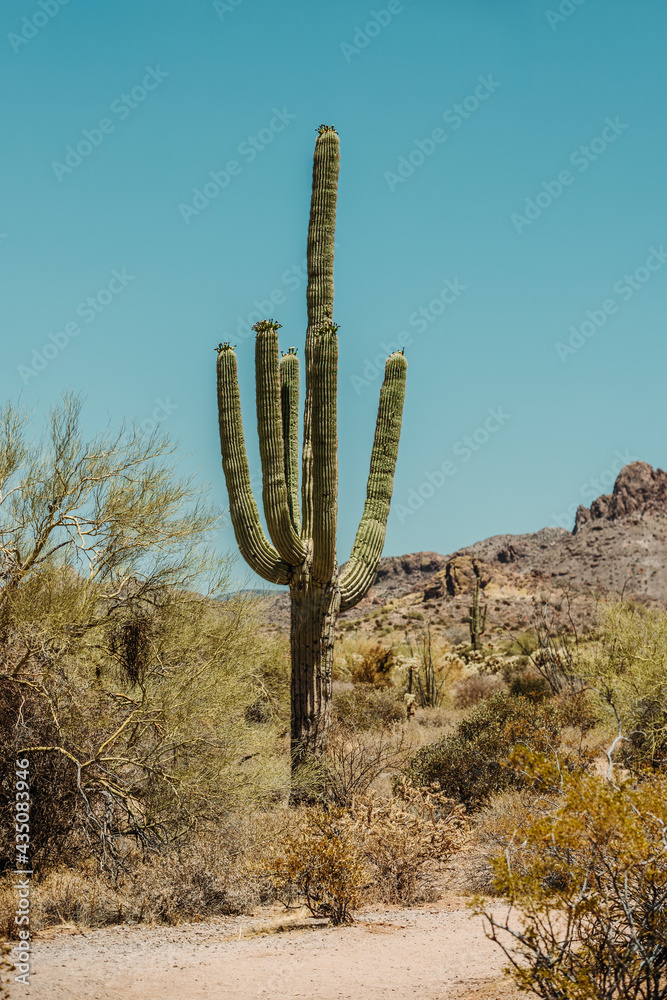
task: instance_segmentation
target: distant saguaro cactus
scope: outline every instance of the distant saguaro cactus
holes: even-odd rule
[[[348,564],[339,570],[336,554],[338,472],[337,449],[337,404],[338,328],[333,321],[333,283],[334,239],[339,161],[339,138],[332,126],[320,126],[315,146],[311,206],[307,248],[308,272],[308,323],[305,352],[305,395],[300,506],[298,467],[299,362],[293,347],[279,359],[278,324],[270,318],[255,324],[256,401],[266,523],[271,542],[265,537],[252,491],[242,425],[236,354],[230,344],[219,345],[217,367],[219,416],[222,461],[229,497],[232,522],[240,551],[255,573],[275,584],[288,584],[291,592],[291,736],[293,769],[298,767],[305,754],[324,750],[329,726],[335,625],[339,612],[357,605],[373,583],[384,543],[400,435],[407,364],[402,352],[393,354],[387,359],[380,399],[364,509]]]
[[[476,575],[475,580],[472,604],[469,610],[469,615],[471,642],[474,650],[480,650],[482,646],[481,638],[486,629],[487,607],[486,602],[481,610],[479,601],[480,593],[480,578]]]

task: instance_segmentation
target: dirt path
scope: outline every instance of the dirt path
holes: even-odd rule
[[[420,909],[370,909],[359,915],[356,925],[338,929],[300,924],[289,931],[276,932],[285,919],[275,913],[219,923],[181,925],[175,928],[117,927],[84,933],[60,932],[36,936],[30,987],[15,984],[12,996],[33,1000],[195,1000],[201,996],[216,1000],[292,1000],[297,997],[318,1000],[383,1000],[387,998],[433,1000],[464,997],[473,1000],[507,1000],[515,995],[500,972],[504,961],[501,951],[485,938],[480,918],[470,918],[463,899],[450,898]]]

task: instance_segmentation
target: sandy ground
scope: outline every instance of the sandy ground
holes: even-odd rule
[[[353,926],[337,928],[313,924],[302,915],[286,917],[275,910],[222,922],[180,925],[176,927],[118,927],[86,932],[62,929],[35,936],[30,987],[14,984],[10,996],[41,1000],[192,1000],[201,997],[232,1000],[312,998],[316,1000],[378,1000],[386,998],[508,1000],[517,996],[501,972],[505,960],[500,950],[485,938],[481,918],[471,917],[464,898],[449,897],[419,909],[373,908],[361,912]]]

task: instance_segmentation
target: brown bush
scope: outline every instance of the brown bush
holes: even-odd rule
[[[257,872],[264,881],[268,883],[277,898],[287,906],[306,905],[314,917],[327,917],[335,925],[353,923],[352,911],[361,905],[365,891],[369,885],[369,872],[364,866],[356,839],[350,827],[349,815],[342,809],[325,809],[321,807],[309,807],[299,815],[293,829],[288,831],[276,844],[268,849],[257,865]]]
[[[413,748],[404,730],[399,728],[367,732],[332,726],[329,738],[327,755],[324,761],[319,763],[320,783],[323,797],[339,806],[350,806],[354,798],[366,794],[374,782],[384,773],[397,772],[407,764]]]
[[[461,709],[470,708],[501,690],[503,686],[502,679],[496,675],[472,674],[457,684],[454,690],[453,697],[454,707]]]
[[[260,840],[270,838],[278,818],[254,816],[253,821],[230,837],[230,831],[200,836],[182,848],[169,848],[141,860],[136,852],[124,858],[123,870],[114,877],[90,863],[84,863],[75,868],[63,865],[54,868],[41,880],[33,879],[31,890],[31,925],[34,930],[65,924],[92,928],[121,923],[162,923],[171,924],[223,915],[245,913],[266,900],[266,888],[257,881],[249,860],[260,847]],[[10,875],[0,880],[0,932],[15,938],[16,892]],[[262,838],[257,836],[257,829],[262,829]]]
[[[41,869],[47,868],[56,860],[75,860],[78,843],[74,830],[81,825],[83,802],[78,790],[76,767],[63,753],[34,752],[30,764],[30,858],[33,865]],[[0,674],[0,873],[15,868],[15,835],[12,806],[15,801],[16,759],[24,757],[24,746],[57,746],[60,741],[57,728],[38,694],[22,689],[13,679]]]
[[[353,663],[350,669],[351,677],[355,684],[366,684],[378,687],[386,687],[392,683],[391,674],[396,664],[395,655],[393,649],[375,645],[366,651],[359,662]]]
[[[372,895],[380,901],[408,905],[427,898],[436,878],[447,861],[462,844],[464,827],[463,810],[436,787],[418,789],[403,780],[398,787],[395,798],[380,800],[376,795],[354,802],[351,814],[355,837],[359,839],[361,855],[372,872]]]
[[[334,692],[333,706],[335,719],[341,727],[351,730],[365,730],[390,728],[396,723],[405,720],[406,714],[404,699],[397,690],[389,688],[379,689],[370,685],[365,684],[356,686],[350,691]]]
[[[435,879],[451,856],[461,846],[465,824],[461,809],[436,789],[415,789],[403,780],[397,796],[386,800],[373,795],[356,798],[349,809],[309,807],[297,814],[257,863],[257,871],[280,900],[288,906],[306,905],[314,916],[327,917],[335,924],[352,923],[354,910],[366,902],[382,901],[407,905],[432,897]]]

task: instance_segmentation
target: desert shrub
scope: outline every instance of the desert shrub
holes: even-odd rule
[[[560,722],[555,712],[525,698],[512,697],[503,692],[495,695],[479,704],[470,714],[459,723],[456,732],[418,750],[405,773],[414,785],[427,786],[437,782],[446,794],[471,809],[479,808],[493,793],[524,783],[524,777],[507,763],[508,754],[516,744],[521,743],[537,750],[558,749],[560,742]]]
[[[266,888],[256,879],[251,859],[282,825],[275,814],[253,814],[239,831],[224,827],[216,833],[194,835],[182,846],[171,846],[144,856],[133,847],[128,849],[121,867],[114,872],[104,871],[91,858],[75,866],[55,865],[41,878],[33,878],[31,886],[31,928],[38,930],[65,923],[94,928],[120,923],[144,922],[173,924],[223,915],[245,913],[267,899]],[[0,882],[0,931],[15,938],[16,893],[13,876],[6,875]]]
[[[56,861],[75,860],[78,850],[76,832],[82,822],[83,804],[77,785],[77,771],[64,754],[41,752],[32,754],[30,765],[30,858],[33,867],[42,868]],[[0,873],[15,868],[15,833],[12,806],[15,801],[16,760],[23,757],[22,750],[27,746],[57,746],[60,741],[58,730],[52,716],[47,713],[38,692],[23,689],[11,679],[0,675]]]
[[[494,794],[482,808],[475,813],[471,820],[471,832],[465,857],[467,864],[464,874],[466,890],[482,893],[486,896],[498,896],[493,867],[494,860],[503,852],[522,839],[522,831],[534,815],[538,799],[533,788],[515,787]],[[513,864],[521,865],[521,856],[515,852],[512,858]]]
[[[263,694],[252,668],[263,652],[256,601],[238,595],[224,602],[226,565],[211,548],[221,517],[195,484],[177,472],[175,447],[164,435],[127,427],[83,440],[79,400],[69,396],[51,412],[43,439],[28,440],[25,416],[10,406],[0,409],[0,828],[0,871],[13,864],[13,836],[8,824],[13,758],[28,758],[33,802],[32,857],[43,872],[54,859],[66,860],[78,851],[101,854],[104,863],[113,863],[123,837],[135,837],[148,849],[165,844],[193,825],[216,821],[229,806],[275,784],[270,775],[278,727],[258,727],[243,715]]]
[[[396,689],[378,689],[370,685],[357,685],[353,690],[334,692],[333,704],[335,719],[342,728],[353,730],[389,728],[405,719],[406,713],[404,699]]]
[[[667,762],[667,614],[663,611],[647,609],[637,603],[620,603],[600,605],[597,640],[580,658],[579,670],[590,686],[598,691],[601,707],[605,704],[612,709],[613,723],[620,722],[623,738],[620,749],[625,765],[636,772],[651,772],[663,768]]]
[[[255,865],[261,878],[270,885],[272,893],[287,906],[305,904],[314,916],[329,918],[333,924],[352,923],[352,912],[365,902],[380,900],[407,905],[425,898],[431,889],[436,875],[462,843],[464,827],[462,810],[437,789],[417,789],[402,780],[396,797],[384,799],[372,794],[355,798],[349,808],[310,806],[292,818]]]
[[[400,665],[405,678],[405,684],[408,692],[415,695],[418,706],[422,708],[437,708],[442,705],[448,690],[448,686],[461,672],[464,666],[463,661],[433,636],[430,621],[420,631],[416,639],[406,632],[405,652],[400,658]]]
[[[453,695],[453,702],[455,707],[461,709],[470,708],[497,692],[503,685],[502,679],[494,675],[471,674],[456,685]]]
[[[388,800],[372,796],[354,802],[351,813],[354,835],[359,839],[361,854],[372,873],[373,893],[379,901],[408,905],[426,898],[437,874],[461,844],[464,826],[461,806],[457,806],[436,787],[429,789],[416,789],[403,779],[398,786],[396,795]]]
[[[391,675],[396,662],[393,648],[385,648],[375,644],[368,649],[356,660],[351,664],[350,671],[352,679],[355,684],[362,684],[380,687],[386,687],[392,683]]]
[[[567,593],[554,597],[546,593],[533,598],[530,616],[531,630],[516,637],[515,644],[527,659],[534,670],[540,674],[554,694],[577,691],[581,685],[577,664],[580,644],[579,638],[571,610],[571,598]]]
[[[534,670],[529,669],[515,672],[511,678],[509,685],[509,693],[513,696],[521,696],[533,701],[540,701],[550,696],[552,691],[545,678]]]
[[[582,737],[593,729],[601,720],[600,705],[590,690],[583,689],[574,692],[557,696],[552,699],[551,704],[557,713],[562,725],[578,731]]]
[[[379,729],[375,731],[353,730],[340,726],[333,726],[330,732],[326,757],[315,765],[320,797],[339,806],[350,806],[355,797],[365,795],[373,783],[382,775],[398,771],[406,765],[411,753],[411,745],[403,728]]]
[[[521,842],[513,852],[504,852],[495,862],[496,888],[518,911],[520,919],[502,919],[478,905],[487,918],[491,937],[503,948],[511,963],[512,974],[518,986],[547,1000],[664,1000],[667,993],[667,782],[662,778],[637,785],[627,781],[617,785],[598,776],[562,773],[547,761],[523,759],[523,766],[531,767],[536,779],[557,790],[557,805],[534,818],[521,835]],[[521,866],[513,863],[520,854]]]
[[[304,811],[295,824],[259,861],[257,868],[263,880],[268,881],[277,899],[289,906],[305,904],[313,916],[327,918],[335,925],[352,923],[352,912],[362,904],[364,891],[369,887],[369,873],[362,860],[358,843],[350,827],[349,815],[342,809],[325,809],[321,807],[310,807]]]
[[[82,643],[75,656],[44,667],[30,683],[0,676],[0,748],[6,765],[16,755],[30,759],[32,829],[36,832],[32,858],[43,869],[56,858],[63,861],[79,852],[102,852],[105,863],[118,864],[122,853],[117,845],[123,838],[134,837],[148,849],[156,849],[190,827],[215,823],[231,806],[272,794],[287,778],[275,754],[277,723],[257,726],[245,711],[259,696],[252,675],[252,663],[263,650],[255,605],[243,598],[218,603],[183,593],[166,597],[155,611],[150,663],[143,678],[135,683],[105,649],[93,633],[87,649]],[[13,838],[7,809],[0,819],[0,865],[13,866]],[[5,766],[0,784],[0,806],[14,797],[10,779],[14,769]]]

